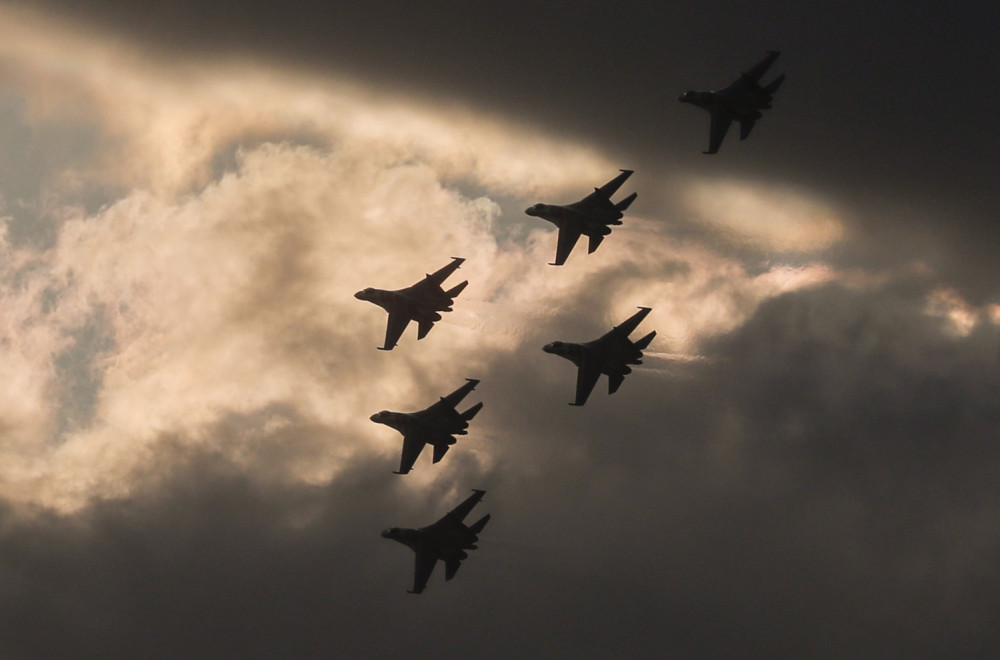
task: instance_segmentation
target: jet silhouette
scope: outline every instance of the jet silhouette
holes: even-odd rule
[[[545,352],[554,354],[569,360],[578,367],[578,373],[575,402],[569,405],[583,406],[601,374],[607,374],[609,382],[609,395],[615,393],[631,369],[628,365],[642,365],[642,352],[656,335],[655,330],[633,343],[628,337],[651,310],[647,307],[640,307],[639,311],[623,323],[596,340],[583,344],[569,343],[557,341],[542,347]]]
[[[388,320],[384,344],[379,350],[392,350],[411,320],[418,321],[418,340],[424,338],[436,322],[442,318],[440,312],[452,312],[453,299],[467,286],[468,280],[445,292],[441,286],[444,280],[464,262],[463,258],[453,257],[452,262],[412,286],[399,290],[389,291],[370,287],[356,293],[355,298],[371,302],[388,311]]]
[[[634,171],[621,169],[622,173],[580,201],[567,205],[553,205],[538,203],[527,209],[525,213],[531,216],[539,217],[556,225],[559,229],[555,262],[549,265],[563,265],[582,234],[589,237],[588,253],[593,253],[611,231],[610,225],[621,225],[622,214],[636,198],[637,192],[632,194],[616,204],[611,202],[610,198]]]
[[[380,411],[370,417],[371,421],[392,427],[403,435],[403,445],[400,466],[396,474],[408,474],[426,444],[434,445],[433,463],[438,463],[456,441],[453,435],[466,435],[469,422],[483,406],[482,401],[460,414],[455,407],[471,392],[480,381],[475,379],[467,379],[467,383],[424,410],[411,413],[392,412],[387,410]]]
[[[428,526],[417,529],[391,527],[381,533],[383,537],[395,540],[411,548],[415,553],[415,571],[413,588],[409,593],[421,594],[438,560],[444,561],[446,566],[445,580],[451,580],[459,569],[461,561],[468,557],[467,550],[477,549],[478,535],[490,519],[489,513],[471,526],[466,526],[462,521],[486,493],[482,490],[474,490],[472,495],[438,521]]]
[[[732,121],[739,121],[741,129],[740,139],[744,140],[748,137],[757,120],[762,117],[762,110],[771,108],[772,97],[784,80],[784,73],[765,85],[761,85],[760,80],[768,69],[779,55],[779,51],[768,51],[767,57],[728,86],[720,90],[708,91],[687,91],[679,97],[680,102],[690,103],[708,111],[711,115],[710,141],[709,150],[705,154],[717,154]]]

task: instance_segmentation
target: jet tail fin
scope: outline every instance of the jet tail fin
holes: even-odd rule
[[[461,414],[462,418],[468,421],[474,418],[475,416],[483,406],[483,402],[479,402]]]
[[[483,529],[489,521],[491,517],[491,514],[487,514],[482,518],[471,526],[469,527],[469,531],[474,535],[478,535]]]
[[[770,94],[774,94],[783,82],[785,78],[785,74],[782,74],[767,85],[763,88]]]
[[[656,331],[652,331],[647,335],[641,338],[634,343],[635,347],[640,351],[645,349],[656,335]]]
[[[619,211],[625,211],[637,197],[637,193],[633,191],[633,193],[621,201],[615,204],[615,208]]]
[[[453,298],[460,294],[468,284],[468,281],[464,281],[453,288],[445,292],[448,297]]]

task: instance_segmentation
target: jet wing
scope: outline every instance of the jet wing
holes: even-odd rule
[[[635,171],[622,169],[620,174],[610,181],[599,188],[595,188],[594,192],[578,202],[570,205],[571,208],[582,211],[588,211],[597,209],[602,210],[614,210],[616,206],[609,200],[630,176]]]
[[[442,398],[435,406],[445,403],[450,407],[454,408],[479,384],[480,380],[467,378],[467,383],[460,387],[450,394]]]
[[[441,397],[439,401],[417,414],[423,418],[433,418],[442,414],[449,416],[453,413],[457,414],[455,409],[458,404],[471,392],[480,381],[477,379],[466,379],[467,383],[448,395]]]
[[[749,70],[743,73],[743,77],[749,79],[758,84],[763,76],[780,54],[780,51],[768,51],[768,55],[764,59]]]
[[[571,220],[568,220],[560,225],[558,233],[557,249],[555,261],[549,265],[563,265],[580,237],[581,233],[576,223]]]
[[[407,474],[412,468],[427,442],[426,438],[421,431],[415,428],[411,428],[403,435],[403,443],[400,466],[396,474]]]
[[[415,569],[413,589],[410,593],[419,594],[423,592],[437,562],[437,558],[429,551],[421,549],[415,549]]]
[[[582,362],[578,370],[575,401],[569,405],[579,406],[583,406],[596,384],[601,372],[597,364],[592,360],[585,357]]]
[[[719,103],[712,104],[711,115],[710,140],[709,150],[702,153],[713,154],[717,153],[723,141],[734,118],[731,108],[727,104]]]
[[[431,527],[437,529],[444,527],[463,527],[462,522],[472,509],[482,498],[485,493],[484,490],[474,490],[472,494],[456,507],[435,523]]]
[[[761,87],[760,81],[763,76],[777,58],[780,53],[777,51],[769,51],[767,56],[760,62],[749,70],[741,74],[739,78],[727,87],[719,92],[722,95],[736,99],[746,95],[758,96],[766,91]]]
[[[455,272],[462,263],[466,260],[461,257],[451,257],[451,263],[423,278],[423,282],[429,281],[439,286],[444,283],[448,276]]]
[[[652,308],[646,307],[639,307],[639,311],[634,314],[628,319],[619,325],[615,326],[612,330],[605,334],[601,339],[611,336],[616,336],[626,338],[632,333],[650,312]]]
[[[392,350],[395,346],[411,320],[409,316],[405,312],[393,310],[389,312],[386,332],[384,344],[379,350]]]

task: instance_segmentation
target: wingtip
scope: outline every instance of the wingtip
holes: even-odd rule
[[[379,346],[381,347],[377,347],[378,350],[386,351],[390,351],[395,347],[383,347]]]
[[[581,407],[585,404],[580,403],[570,402],[568,405],[576,407]]]

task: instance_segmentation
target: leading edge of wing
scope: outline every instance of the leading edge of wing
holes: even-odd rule
[[[437,524],[447,521],[451,521],[455,523],[461,523],[477,503],[481,500],[485,493],[485,490],[473,489],[473,494],[469,496],[460,504],[446,514],[443,518],[439,520]]]
[[[407,314],[399,311],[389,311],[386,332],[383,346],[378,348],[381,350],[392,350],[397,344],[401,336],[411,320]]]
[[[582,234],[575,222],[567,221],[560,225],[558,231],[556,258],[550,265],[563,265]]]
[[[733,114],[727,105],[720,103],[715,103],[711,109],[710,141],[709,150],[702,153],[713,154],[717,153],[724,139],[733,120]]]
[[[443,403],[454,409],[479,383],[479,379],[466,378],[467,383],[446,396],[442,397],[439,402],[432,407],[436,407]]]
[[[413,589],[408,593],[419,594],[423,592],[438,560],[436,556],[426,550],[416,549],[415,554],[414,582]]]
[[[584,358],[578,370],[575,401],[569,404],[575,406],[583,406],[594,388],[601,373],[600,369],[590,360]]]
[[[595,187],[594,192],[590,194],[586,197],[570,206],[581,210],[589,209],[595,207],[614,209],[614,204],[609,200],[630,176],[634,173],[634,170],[620,169],[621,173],[610,181],[600,187]]]
[[[403,435],[403,443],[399,470],[394,473],[399,474],[406,474],[410,472],[415,462],[418,458],[427,442],[425,438],[417,431],[412,429]]]
[[[457,269],[461,266],[465,259],[460,257],[452,257],[452,262],[441,268],[433,273],[426,276],[425,280],[429,279],[430,280],[439,286]]]
[[[611,333],[627,338],[638,326],[646,317],[650,312],[652,308],[640,306],[638,311],[626,320],[612,329]]]
[[[774,62],[780,54],[780,51],[767,51],[768,53],[766,57],[742,75],[758,83],[763,76]]]

